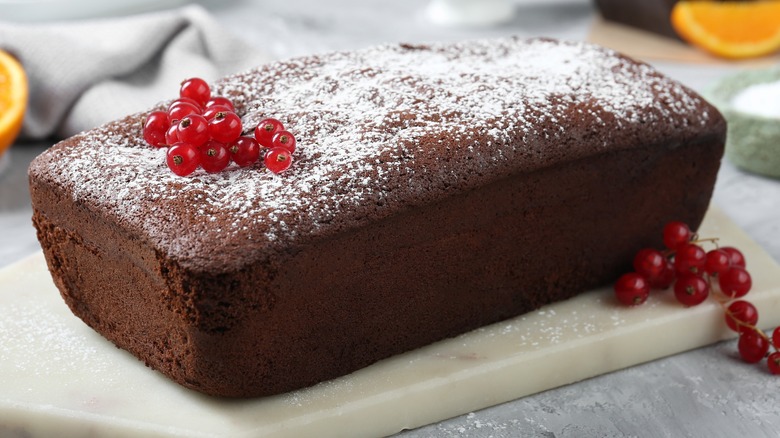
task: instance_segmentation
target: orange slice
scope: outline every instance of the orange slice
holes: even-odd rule
[[[17,60],[7,53],[0,49],[0,155],[4,152],[15,140],[21,128],[27,102],[28,91],[26,75],[22,67]]]
[[[674,6],[671,16],[672,26],[682,38],[690,43],[718,56],[735,59],[764,56],[780,49],[780,1],[760,1],[752,2],[730,1],[719,2],[707,1],[680,1]]]

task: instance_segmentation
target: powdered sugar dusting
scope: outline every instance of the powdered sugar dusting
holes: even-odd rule
[[[187,178],[176,177],[165,167],[164,151],[143,144],[138,115],[80,135],[48,152],[45,159],[51,177],[72,191],[73,200],[103,209],[181,263],[228,263],[218,258],[221,251],[241,250],[244,262],[252,262],[273,247],[295,244],[353,226],[520,171],[526,171],[593,154],[638,145],[640,136],[645,144],[661,143],[680,131],[707,124],[709,116],[700,98],[646,65],[635,63],[593,45],[540,40],[505,39],[426,47],[399,45],[285,61],[226,79],[216,85],[217,93],[231,96],[248,130],[268,115],[280,119],[299,140],[292,169],[281,175],[273,175],[260,165],[247,169],[235,168],[213,175],[200,171]],[[244,241],[256,242],[252,249],[244,247]]]

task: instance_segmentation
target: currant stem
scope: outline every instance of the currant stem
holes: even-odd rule
[[[745,322],[737,318],[729,308],[729,304],[731,304],[735,297],[733,296],[730,297],[726,295],[718,288],[717,290],[725,299],[720,299],[711,294],[712,299],[716,301],[721,307],[726,315],[733,320],[737,328],[736,332],[741,333],[740,328],[743,327],[753,331],[765,339],[773,349],[775,352],[780,351],[778,346],[774,345],[771,338],[762,330],[756,326]],[[714,292],[712,277],[707,274],[707,280],[710,286],[710,290]]]
[[[703,242],[711,242],[716,245],[716,250],[718,247],[717,241],[720,239],[716,237],[714,238],[708,238],[698,239],[698,235],[695,235],[693,240],[689,243],[695,244]]]
[[[769,345],[773,348],[774,351],[780,351],[777,346],[775,346],[770,337],[762,330],[756,326],[744,322],[734,317],[733,313],[726,307],[724,307],[724,312],[733,319],[735,323],[739,332],[739,327],[744,327],[748,329],[753,331],[763,338],[768,341]]]
[[[735,317],[729,306],[736,298],[735,294],[727,295],[721,290],[719,286],[715,288],[713,282],[713,275],[706,274],[706,278],[711,291],[717,293],[711,293],[709,296],[718,303],[726,315],[732,319],[735,323],[737,333],[741,333],[740,328],[746,328],[756,333],[767,341],[775,352],[780,351],[780,346],[774,345],[771,338],[762,330],[756,326],[745,322]],[[694,235],[694,239],[692,243],[704,242],[708,241],[714,243],[717,249],[719,238],[712,238],[698,239],[698,235]]]

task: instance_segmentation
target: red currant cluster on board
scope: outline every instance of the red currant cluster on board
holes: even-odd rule
[[[296,139],[278,120],[271,118],[261,121],[254,131],[254,136],[241,136],[244,129],[231,101],[225,97],[219,96],[212,97],[210,87],[202,78],[190,78],[181,83],[179,99],[173,101],[166,111],[153,111],[144,119],[143,136],[146,142],[155,147],[167,147],[167,165],[175,175],[187,176],[200,167],[209,173],[216,173],[226,169],[231,160],[240,167],[252,166],[262,155],[266,167],[271,171],[278,174],[288,169],[292,163],[292,155],[296,146]]]
[[[743,360],[749,363],[759,363],[767,354],[771,345],[775,351],[768,356],[768,368],[772,374],[780,374],[780,327],[776,328],[771,339],[755,325],[758,320],[758,311],[752,303],[738,298],[745,296],[752,288],[752,279],[747,270],[744,255],[734,247],[717,247],[717,238],[699,239],[685,223],[675,221],[667,224],[663,231],[664,251],[648,248],[639,251],[632,262],[635,271],[621,276],[615,284],[614,289],[618,301],[626,305],[638,305],[646,302],[651,289],[665,289],[673,285],[674,295],[679,302],[687,306],[696,306],[711,296],[724,309],[726,326],[739,334],[738,349]],[[711,242],[716,248],[706,252],[699,243]]]

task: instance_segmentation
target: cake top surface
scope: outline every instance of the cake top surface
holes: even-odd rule
[[[183,265],[196,269],[230,271],[269,255],[274,249],[287,248],[383,217],[520,172],[527,172],[592,155],[642,145],[662,145],[691,138],[719,123],[717,112],[697,95],[646,65],[587,43],[509,38],[427,46],[393,45],[300,58],[275,63],[217,81],[211,94],[231,97],[247,131],[267,116],[279,119],[299,139],[293,165],[288,171],[276,176],[259,165],[242,169],[233,165],[226,171],[210,175],[201,170],[185,178],[174,175],[165,165],[165,150],[146,145],[141,134],[141,113],[62,141],[34,161],[30,173],[65,189],[74,200],[109,216]]]

